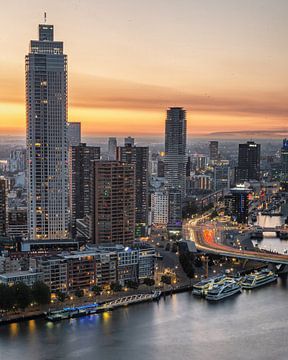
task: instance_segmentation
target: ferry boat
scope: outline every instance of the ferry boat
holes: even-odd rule
[[[204,296],[208,293],[206,292],[215,285],[224,283],[227,279],[226,275],[220,275],[222,276],[211,277],[213,278],[204,279],[194,285],[193,284],[193,289],[192,293],[195,295],[200,296]]]
[[[223,283],[224,284],[213,285],[213,287],[212,288],[208,290],[206,297],[207,300],[213,301],[217,301],[234,295],[238,293],[241,293],[241,286],[238,284],[233,280],[230,280]]]
[[[245,289],[253,289],[260,286],[276,281],[277,281],[277,276],[274,272],[269,270],[270,269],[264,269],[248,275],[247,275],[242,282],[241,286]]]
[[[108,306],[102,305],[96,304],[90,304],[81,306],[73,307],[69,307],[59,310],[51,311],[47,313],[46,314],[46,319],[53,322],[72,318],[76,318],[84,316],[91,315],[99,313],[106,311],[110,311],[112,309]]]

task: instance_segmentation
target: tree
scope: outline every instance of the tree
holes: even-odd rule
[[[143,281],[144,284],[150,287],[155,285],[155,280],[151,278],[145,278]]]
[[[129,279],[126,283],[127,287],[133,289],[138,289],[138,285],[139,286],[137,282],[130,280]]]
[[[34,283],[32,287],[32,295],[33,299],[36,303],[40,305],[44,305],[49,304],[51,299],[51,295],[49,287],[44,283],[40,281],[38,281]]]
[[[162,275],[161,277],[161,281],[163,284],[167,284],[170,285],[171,283],[171,277],[167,275]]]
[[[81,289],[77,289],[75,292],[75,297],[76,295],[79,299],[80,298],[84,296],[84,291]]]
[[[61,292],[62,291],[57,291],[56,294],[57,298],[60,302],[64,302],[66,297],[65,293]]]
[[[96,285],[95,284],[92,288],[92,292],[93,291],[95,295],[100,295],[102,290],[102,288],[100,286]]]
[[[33,301],[32,294],[31,288],[30,288],[24,283],[21,282],[14,285],[15,291],[15,303],[16,307],[21,309],[23,310]]]
[[[14,295],[14,287],[9,287],[8,285],[0,284],[0,310],[11,310],[13,307],[15,298]]]
[[[111,283],[110,287],[112,291],[117,292],[119,292],[123,289],[122,288],[121,284],[117,283]]]

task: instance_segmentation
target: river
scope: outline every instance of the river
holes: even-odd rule
[[[110,313],[53,323],[40,320],[0,327],[0,360],[54,360],[77,359],[88,360],[93,359],[110,360],[165,360],[204,360],[208,359],[219,360],[243,359],[248,360],[286,360],[288,339],[288,305],[287,301],[288,289],[287,278],[279,278],[277,283],[250,291],[245,291],[241,294],[217,303],[209,303],[203,299],[197,298],[190,293],[184,293],[161,299],[159,303],[149,303],[122,308]]]
[[[280,253],[284,253],[285,250],[288,250],[288,240],[281,240],[277,238],[275,233],[264,233],[264,237],[263,240],[253,241],[254,244],[258,244],[259,248],[262,248],[268,250],[276,251]],[[257,225],[261,226],[262,227],[274,227],[282,225],[284,222],[284,218],[282,217],[274,216],[274,217],[258,215],[257,220]]]

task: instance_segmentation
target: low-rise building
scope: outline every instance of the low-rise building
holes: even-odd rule
[[[32,286],[35,282],[39,281],[43,281],[43,275],[41,272],[31,271],[18,271],[16,272],[11,272],[3,274],[0,275],[0,283],[11,286],[18,283],[23,283],[27,285],[28,286]]]

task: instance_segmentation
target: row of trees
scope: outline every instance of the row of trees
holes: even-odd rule
[[[115,283],[111,283],[110,288],[111,291],[116,292],[120,292],[123,290],[123,286],[120,283],[116,282]],[[95,295],[101,295],[102,291],[103,291],[102,287],[98,285],[94,285],[91,290]],[[138,289],[139,285],[137,282],[129,280],[126,284],[126,287],[132,289]],[[154,279],[149,278],[145,278],[142,283],[150,287],[155,285],[155,283]],[[59,290],[56,294],[58,300],[62,302],[64,302],[67,296],[66,294],[60,291]],[[75,296],[79,297],[80,298],[84,296],[84,291],[81,289],[79,289],[75,291]]]
[[[11,286],[0,284],[0,310],[8,311],[14,309],[19,309],[23,310],[31,304],[45,305],[50,303],[51,296],[49,287],[44,283],[39,281],[34,283],[32,287],[30,287],[23,283],[18,283]]]

